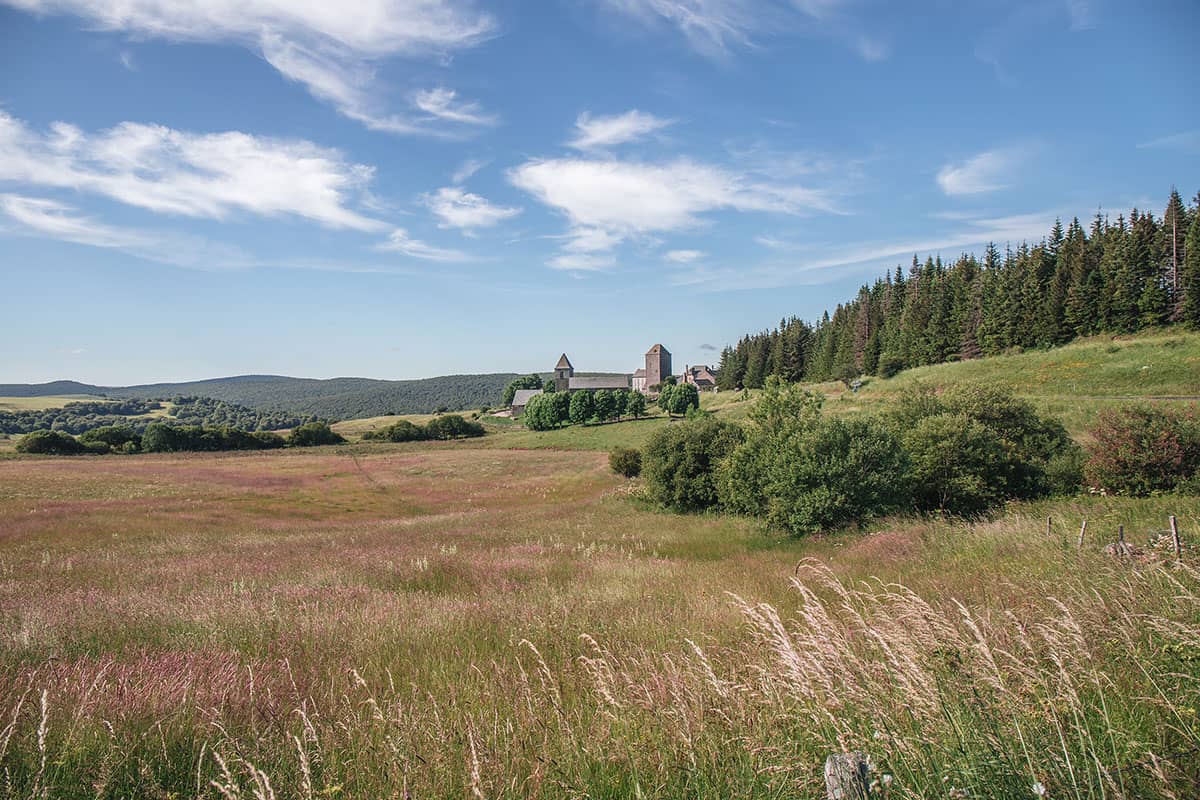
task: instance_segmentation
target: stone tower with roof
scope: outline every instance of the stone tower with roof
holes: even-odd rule
[[[671,354],[662,344],[654,344],[645,355],[645,385],[648,389],[662,384],[672,373]]]
[[[563,392],[569,391],[570,385],[570,380],[574,374],[574,370],[572,365],[565,353],[560,358],[555,367],[554,371],[555,375],[554,380],[556,391]]]

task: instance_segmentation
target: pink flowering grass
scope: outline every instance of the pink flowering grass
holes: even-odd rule
[[[400,445],[260,453],[0,461],[0,797],[413,798],[442,797],[817,797],[825,755],[844,748],[869,752],[890,780],[889,797],[1029,796],[1036,781],[1053,797],[1197,797],[1200,733],[1200,577],[1159,553],[1135,563],[1112,559],[1101,551],[1121,523],[1136,544],[1175,512],[1186,534],[1200,534],[1200,507],[1185,498],[1083,498],[1016,507],[992,523],[897,518],[868,532],[781,543],[743,519],[658,514],[609,469],[603,452]],[[1093,533],[1081,552],[1073,541],[1082,515]]]

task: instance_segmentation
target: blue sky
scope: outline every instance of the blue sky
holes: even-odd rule
[[[813,319],[881,271],[931,253],[944,256],[1042,237],[1056,217],[1163,207],[1173,183],[1189,198],[1200,188],[1199,5],[1194,2],[869,2],[865,0],[555,0],[489,3],[453,0],[0,0],[0,342],[0,382],[76,379],[111,385],[247,373],[404,378],[452,373],[547,370],[565,349],[579,370],[633,370],[650,343],[666,343],[678,364],[716,362],[714,349],[793,314]]]

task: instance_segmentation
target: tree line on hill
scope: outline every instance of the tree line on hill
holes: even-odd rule
[[[384,428],[363,433],[363,440],[399,442],[434,440],[449,440],[482,437],[486,432],[481,424],[456,414],[438,415],[423,425],[419,425],[407,420],[400,420]]]
[[[357,378],[309,379],[280,376],[244,376],[175,384],[161,384],[108,389],[107,394],[128,397],[161,397],[179,394],[204,396],[266,412],[272,411],[317,418],[343,420],[390,415],[433,413],[474,409],[494,403],[514,374],[454,375],[423,379],[398,381]]]
[[[1093,443],[1086,455],[1057,420],[1038,414],[1030,403],[1001,388],[964,384],[937,393],[928,387],[914,387],[888,412],[846,418],[821,415],[822,398],[772,375],[750,411],[748,427],[705,416],[655,431],[638,458],[628,452],[613,452],[612,469],[627,476],[642,472],[650,498],[676,512],[720,511],[762,518],[772,527],[798,536],[860,523],[896,511],[935,512],[967,517],[981,516],[1008,501],[1079,492],[1085,480],[1094,491],[1131,495],[1171,492],[1200,495],[1200,421],[1195,413],[1134,406],[1101,414],[1092,432]]]
[[[1188,208],[1173,189],[1162,217],[1136,210],[1115,220],[1098,213],[1087,227],[1076,217],[1065,227],[1058,220],[1046,238],[1031,247],[1026,242],[1002,252],[990,243],[980,261],[973,253],[946,265],[938,255],[919,262],[915,255],[907,275],[901,267],[859,290],[857,296],[811,324],[795,317],[783,320],[776,329],[746,336],[722,352],[718,374],[719,389],[759,388],[773,375],[788,381],[823,381],[872,374],[888,377],[903,369],[1024,349],[1055,347],[1082,336],[1104,333],[1126,334],[1171,323],[1183,323],[1200,329],[1200,193]]]
[[[618,421],[624,417],[637,419],[646,414],[647,397],[640,392],[627,389],[563,392],[549,391],[530,398],[520,419],[531,430],[551,430],[570,424],[577,425]],[[694,385],[668,383],[661,386],[657,402],[659,407],[671,415],[684,415],[699,408],[699,394]]]
[[[318,419],[312,416],[278,411],[258,410],[212,398],[177,396],[171,399],[112,399],[70,402],[60,408],[0,412],[0,434],[27,434],[41,429],[77,435],[101,427],[126,426],[140,432],[155,422],[165,418],[149,416],[169,405],[167,420],[176,425],[224,427],[249,431],[291,429]]]
[[[190,425],[175,425],[159,421],[150,424],[140,431],[128,425],[111,425],[90,429],[77,436],[58,430],[37,430],[24,435],[16,445],[17,451],[30,454],[67,455],[120,453],[125,454],[162,452],[210,452],[240,450],[263,450],[287,447],[304,447],[344,443],[345,439],[323,422],[309,422],[292,429],[286,438],[275,432],[262,430],[250,431],[224,426]]]

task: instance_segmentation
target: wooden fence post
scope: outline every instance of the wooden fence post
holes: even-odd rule
[[[827,794],[828,800],[866,800],[870,794],[869,777],[869,763],[865,754],[856,752],[834,753],[827,757],[824,769]]]
[[[1123,524],[1118,526],[1118,544],[1124,544],[1125,538],[1124,532],[1124,528]]]
[[[1177,522],[1175,515],[1170,515],[1169,520],[1176,561],[1182,561],[1182,548],[1181,539],[1178,531]]]
[[[1087,526],[1087,522],[1086,519],[1083,519],[1080,530],[1078,538],[1078,548],[1081,549],[1083,545]]]
[[[1052,520],[1049,515],[1046,520],[1046,534],[1048,538],[1052,532]]]

